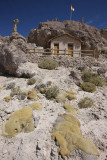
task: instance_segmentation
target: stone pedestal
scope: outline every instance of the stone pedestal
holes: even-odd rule
[[[14,21],[13,19],[14,26],[12,30],[12,35],[16,33],[17,33],[17,26],[19,22],[18,18],[17,20],[16,18]]]

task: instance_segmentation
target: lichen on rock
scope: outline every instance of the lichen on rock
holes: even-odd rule
[[[2,134],[3,136],[12,137],[16,136],[18,134],[23,131],[24,132],[30,132],[34,130],[34,126],[32,118],[32,113],[33,113],[31,108],[24,108],[22,109],[17,111],[12,114],[6,122],[5,121],[2,127]]]

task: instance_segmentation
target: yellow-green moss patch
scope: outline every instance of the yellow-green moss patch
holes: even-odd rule
[[[95,155],[98,156],[99,154],[97,149],[94,143],[88,139],[83,137],[79,138],[78,139],[78,143],[77,144],[78,148],[85,152],[86,153],[91,155]]]
[[[69,112],[74,115],[77,114],[77,109],[76,109],[68,103],[65,103],[65,105],[64,103],[62,107],[67,111],[65,112]]]
[[[35,91],[28,91],[28,96],[27,97],[28,99],[32,99],[37,100],[38,99],[37,96],[37,92]]]
[[[37,102],[33,102],[35,103],[30,104],[30,107],[34,110],[41,110],[43,108],[41,104]]]
[[[59,102],[57,103],[62,102],[66,101],[66,97],[65,93],[59,93],[56,98],[56,102]]]
[[[3,136],[12,137],[16,136],[17,134],[23,131],[26,132],[30,132],[34,130],[34,126],[32,118],[32,109],[30,108],[24,108],[22,109],[17,111],[12,114],[9,118],[3,125],[2,130],[2,134]]]
[[[0,86],[0,90],[1,89],[4,87]]]
[[[66,97],[69,99],[67,100],[72,100],[76,98],[75,93],[75,92],[71,90],[66,92]]]
[[[46,91],[46,89],[44,88],[40,88],[39,90],[41,94],[44,94]]]
[[[71,94],[75,95],[75,92],[71,90],[70,90],[66,92],[68,93],[66,94]]]
[[[80,123],[77,118],[72,115],[62,114],[64,115],[59,115],[65,119],[65,120],[58,123],[53,127],[52,139],[57,141],[60,148],[58,150],[64,159],[66,155],[69,159],[70,153],[70,152],[76,149],[79,149],[86,153],[91,155],[95,155],[98,156],[99,154],[97,149],[94,143],[88,139],[83,137],[83,136],[80,129]]]
[[[69,154],[70,154],[69,150],[67,148],[67,144],[63,136],[57,132],[55,132],[54,134],[53,132],[52,139],[53,140],[57,140],[58,144],[60,147],[58,150],[60,154],[61,154],[63,158],[66,156],[69,158]]]
[[[75,95],[69,94],[68,94],[67,98],[69,99],[67,100],[72,100],[76,98]]]
[[[29,85],[31,85],[35,84],[36,81],[35,78],[30,78],[27,83]]]
[[[7,103],[8,102],[11,100],[11,96],[6,96],[8,97],[4,97],[4,99]]]
[[[65,119],[65,120],[71,122],[76,125],[78,125],[80,128],[80,122],[77,118],[70,114],[63,114],[59,116]]]

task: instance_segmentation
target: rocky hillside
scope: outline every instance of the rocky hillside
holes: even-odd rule
[[[81,79],[82,71],[85,69],[97,73],[103,78],[107,76],[106,70],[102,63],[96,64],[96,66],[91,65],[88,66],[82,63],[79,64],[73,67],[58,67],[57,69],[51,70],[39,68],[37,63],[28,62],[20,65],[20,72],[24,70],[28,73],[32,71],[35,75],[34,74],[33,80],[24,78],[16,78],[10,77],[0,76],[0,105],[1,103],[0,112],[0,160],[36,160],[63,160],[65,157],[65,160],[107,160],[107,106],[107,86],[97,86],[95,91],[91,93],[80,89],[79,85],[84,81]],[[46,93],[43,91],[53,87],[58,86],[60,92],[57,98],[48,99],[52,92],[49,92],[48,97]],[[81,107],[80,108],[79,103],[84,97],[88,97],[90,101]],[[60,129],[56,135],[56,131],[53,135],[53,127],[55,127],[54,130]],[[61,140],[57,137],[59,133],[66,136],[60,136]],[[106,67],[107,65],[106,61],[104,61]],[[54,135],[57,141],[54,141]],[[62,151],[64,146],[66,150]],[[57,124],[59,126],[57,129]],[[104,68],[100,67],[103,66]]]
[[[64,33],[68,33],[78,38],[79,38],[84,41],[84,46],[81,47],[84,49],[94,49],[101,50],[101,48],[107,46],[107,32],[104,28],[104,30],[100,30],[94,27],[90,26],[86,24],[83,24],[79,22],[75,21],[65,21],[61,22],[55,21],[47,21],[49,22],[40,23],[38,28],[36,29],[32,29],[28,37],[28,42],[32,43],[36,43],[39,46],[47,47],[50,45],[47,43],[49,39],[53,38],[53,37]]]

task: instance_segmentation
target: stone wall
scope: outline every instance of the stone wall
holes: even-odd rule
[[[60,66],[70,67],[87,66],[89,67],[94,66],[98,66],[99,64],[99,63],[96,58],[85,56],[87,57],[83,57],[79,58],[79,57],[74,58],[76,57],[62,56],[58,56],[48,55],[32,54],[27,54],[26,57],[27,55],[27,60],[30,62],[35,63],[39,63],[40,61],[41,60],[46,57],[49,57],[55,60],[59,63]]]

